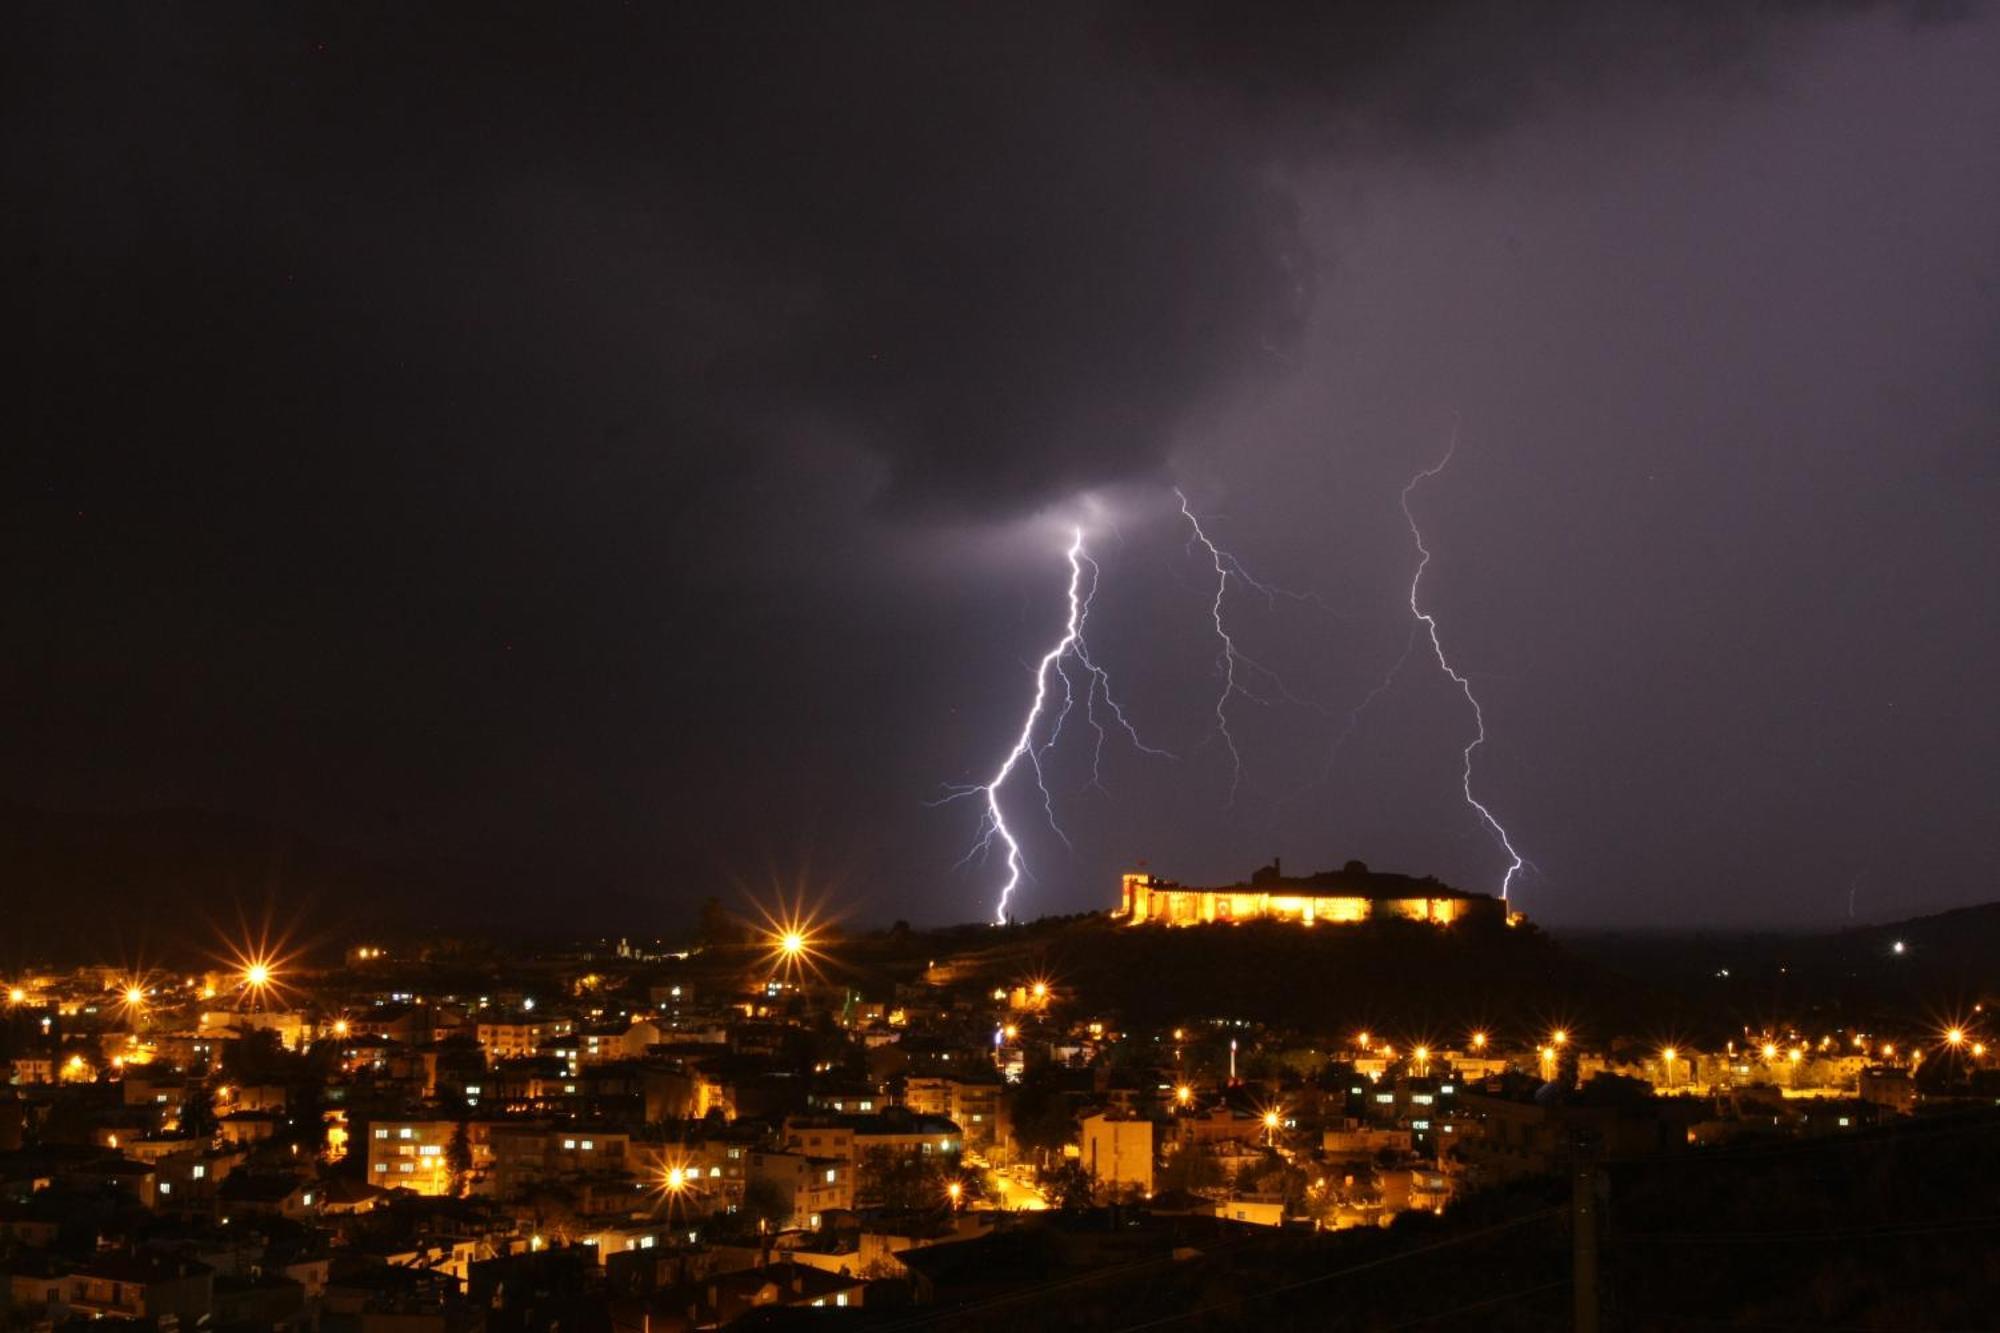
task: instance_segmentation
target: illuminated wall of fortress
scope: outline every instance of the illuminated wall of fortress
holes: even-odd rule
[[[1486,913],[1505,920],[1505,906],[1496,899],[1455,897],[1381,897],[1307,894],[1288,886],[1274,892],[1256,888],[1205,890],[1158,883],[1145,872],[1123,875],[1121,914],[1129,924],[1155,923],[1180,926],[1268,919],[1295,921],[1303,924],[1359,922],[1375,918],[1399,918],[1447,925],[1470,916]]]

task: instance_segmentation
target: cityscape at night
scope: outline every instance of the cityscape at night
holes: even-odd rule
[[[4,230],[21,341],[0,447],[0,1333],[671,1333],[704,1329],[1969,1333],[2000,1328],[2000,613],[2000,16],[1988,2],[1084,0],[1080,3],[35,3],[5,14]]]

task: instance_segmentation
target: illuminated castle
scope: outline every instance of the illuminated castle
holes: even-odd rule
[[[1207,889],[1186,887],[1139,871],[1122,876],[1122,906],[1116,914],[1132,925],[1150,922],[1177,926],[1268,919],[1313,923],[1350,923],[1379,918],[1398,918],[1448,925],[1458,921],[1483,920],[1498,924],[1511,920],[1503,899],[1452,888],[1433,878],[1373,872],[1362,861],[1349,861],[1342,869],[1301,877],[1285,877],[1277,860],[1255,872],[1247,884]]]

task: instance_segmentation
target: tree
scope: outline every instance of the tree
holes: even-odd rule
[[[1085,1211],[1095,1203],[1095,1182],[1080,1161],[1067,1160],[1053,1169],[1042,1173],[1041,1184],[1044,1194],[1060,1209],[1067,1212]]]
[[[212,1140],[218,1128],[213,1092],[203,1084],[189,1089],[182,1103],[179,1120],[182,1132],[200,1140]]]
[[[1168,1156],[1160,1180],[1162,1188],[1198,1193],[1218,1187],[1222,1184],[1223,1170],[1214,1156],[1191,1144],[1183,1147]]]
[[[445,1161],[449,1176],[449,1192],[454,1197],[463,1197],[468,1185],[473,1163],[467,1121],[459,1120],[445,1151]]]
[[[1046,1062],[1030,1067],[1012,1095],[1011,1116],[1015,1140],[1022,1147],[1045,1157],[1076,1138],[1076,1124],[1056,1070]]]
[[[768,1178],[758,1178],[746,1182],[742,1208],[744,1215],[754,1222],[767,1224],[773,1231],[791,1219],[793,1201],[787,1191],[775,1180]]]

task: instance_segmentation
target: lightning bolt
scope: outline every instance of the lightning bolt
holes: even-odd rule
[[[1222,739],[1232,762],[1232,776],[1228,804],[1234,804],[1243,776],[1243,758],[1230,726],[1227,705],[1236,694],[1256,704],[1269,706],[1271,700],[1246,687],[1239,675],[1239,667],[1247,674],[1262,677],[1276,693],[1288,702],[1319,711],[1319,706],[1292,693],[1274,671],[1240,651],[1226,625],[1224,605],[1232,577],[1259,593],[1273,606],[1278,596],[1325,606],[1315,597],[1275,587],[1255,579],[1235,556],[1219,548],[1206,534],[1182,491],[1175,487],[1180,509],[1194,534],[1189,547],[1198,542],[1207,552],[1216,575],[1215,593],[1210,606],[1215,633],[1221,645],[1216,667],[1224,682],[1212,708],[1216,732]]]
[[[1099,565],[1085,552],[1083,530],[1078,526],[1067,552],[1070,574],[1067,590],[1068,613],[1063,634],[1041,657],[1034,670],[1034,695],[1015,741],[991,777],[979,784],[958,786],[934,805],[977,796],[984,806],[978,838],[960,865],[991,851],[996,841],[1003,850],[1006,872],[999,896],[995,924],[1007,925],[1010,897],[1028,875],[1021,844],[1006,822],[1000,791],[1024,765],[1033,774],[1051,828],[1068,844],[1067,837],[1055,822],[1053,798],[1043,774],[1041,759],[1054,745],[1076,703],[1075,684],[1065,663],[1071,663],[1087,677],[1083,702],[1086,719],[1096,732],[1092,782],[1098,786],[1102,749],[1107,733],[1096,712],[1100,701],[1116,724],[1142,754],[1171,759],[1170,753],[1145,744],[1111,692],[1109,674],[1091,657],[1084,630],[1101,575]],[[1062,683],[1062,700],[1040,745],[1035,740],[1045,714],[1051,709],[1052,675]]]
[[[1420,582],[1432,556],[1410,507],[1410,496],[1421,483],[1443,473],[1455,453],[1458,436],[1455,427],[1447,451],[1435,465],[1414,475],[1401,490],[1400,505],[1420,557],[1410,585],[1409,604],[1413,617],[1424,625],[1440,668],[1459,688],[1473,711],[1477,733],[1462,751],[1461,790],[1466,802],[1475,810],[1511,860],[1501,884],[1500,898],[1506,901],[1514,875],[1526,864],[1514,847],[1506,831],[1487,806],[1474,797],[1471,784],[1473,754],[1487,739],[1483,710],[1466,677],[1453,668],[1443,649],[1435,617],[1421,609],[1419,594]],[[1383,687],[1395,677],[1392,670]]]

